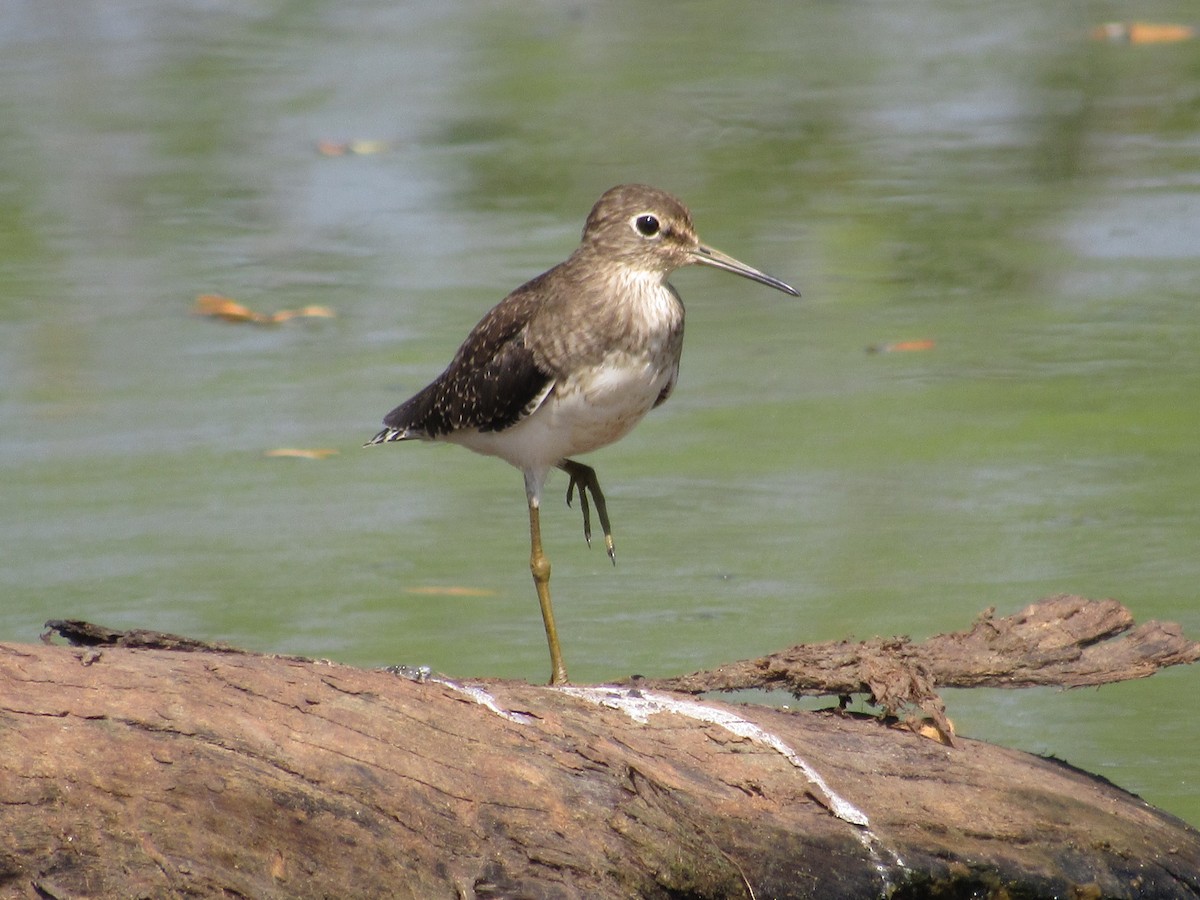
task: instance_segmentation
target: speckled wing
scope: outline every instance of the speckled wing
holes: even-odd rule
[[[385,427],[370,443],[410,439],[434,439],[460,430],[500,431],[515,424],[538,408],[554,386],[553,376],[538,366],[534,353],[526,344],[526,325],[541,303],[535,280],[517,290],[486,314],[470,333],[445,371],[427,387],[389,413],[383,420]]]

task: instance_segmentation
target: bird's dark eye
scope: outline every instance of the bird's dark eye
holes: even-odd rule
[[[636,217],[633,222],[633,226],[638,233],[645,237],[652,237],[656,235],[660,232],[660,223],[658,218],[651,214],[643,214]]]

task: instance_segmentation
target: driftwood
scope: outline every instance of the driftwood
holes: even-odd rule
[[[962,738],[952,748],[867,716],[731,706],[639,686],[552,688],[500,682],[462,684],[416,671],[407,677],[297,658],[267,657],[151,632],[113,632],[78,623],[54,623],[86,646],[0,644],[0,897],[732,897],[1083,897],[1200,897],[1200,833],[1106,782],[1058,762]],[[1076,612],[1056,625],[1049,611],[1067,609],[1062,598],[1009,619],[984,618],[966,633],[898,646],[897,659],[918,658],[935,685],[954,683],[943,665],[956,643],[965,649],[960,676],[981,683],[1044,683],[1051,668],[1088,685],[1105,679],[1097,659],[1116,656],[1122,678],[1148,674],[1155,666],[1197,659],[1197,647],[1166,626],[1097,631],[1083,620],[1115,621],[1111,605],[1076,602]],[[997,634],[1025,630],[1041,655],[1014,664]],[[834,693],[871,689],[872,678],[826,663]],[[792,664],[789,686],[804,685]]]
[[[1017,615],[996,619],[994,608],[985,611],[968,631],[938,635],[916,644],[906,637],[880,638],[864,642],[839,641],[796,646],[761,658],[740,661],[680,677],[638,681],[639,686],[694,694],[755,688],[787,690],[796,696],[868,693],[885,714],[896,715],[915,709],[931,719],[945,735],[950,733],[938,688],[1059,686],[1070,687],[1092,686],[1149,676],[1161,668],[1200,661],[1200,644],[1185,638],[1177,624],[1152,621],[1135,627],[1131,613],[1115,600],[1094,601],[1063,594],[1028,607]]]

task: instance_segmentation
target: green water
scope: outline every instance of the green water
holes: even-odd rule
[[[544,678],[549,670],[531,580],[520,473],[457,448],[404,445],[360,449],[386,411],[438,373],[470,326],[511,288],[568,255],[594,198],[618,181],[650,181],[686,199],[704,240],[798,286],[800,301],[708,269],[674,276],[689,310],[683,373],[675,396],[622,443],[593,455],[614,516],[619,566],[583,544],[578,513],[551,499],[543,516],[566,659],[576,681],[682,672],[808,640],[959,630],[989,605],[1006,614],[1054,592],[1121,599],[1139,619],[1171,619],[1199,638],[1200,439],[1200,43],[1120,47],[1087,40],[1092,25],[1129,14],[1117,4],[856,3],[670,4],[107,3],[42,0],[0,10],[0,638],[32,642],[47,618],[77,617],[367,665],[422,662],[451,674]],[[1200,824],[1198,672],[1179,668],[1145,681],[1085,691],[953,692],[947,702],[961,733],[1068,759]],[[189,316],[195,295],[221,291],[262,312],[322,303],[339,315],[262,329]],[[321,156],[317,141],[386,140],[386,152]],[[868,345],[914,338],[936,342],[932,351],[867,353]],[[323,461],[264,458],[277,447],[338,449]],[[1186,22],[1191,4],[1162,2],[1143,15]]]

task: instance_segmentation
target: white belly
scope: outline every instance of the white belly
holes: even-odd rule
[[[479,453],[496,456],[523,470],[548,470],[566,458],[598,449],[622,438],[646,415],[675,374],[677,364],[664,369],[645,360],[624,354],[611,354],[601,366],[586,369],[555,385],[554,390],[536,411],[516,425],[499,432],[461,431],[443,438]]]

